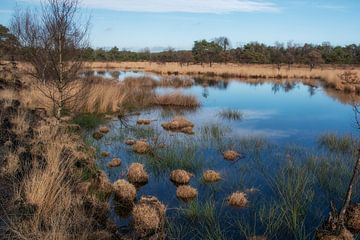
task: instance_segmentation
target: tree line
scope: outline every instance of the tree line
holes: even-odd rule
[[[115,47],[110,49],[86,47],[82,50],[83,59],[89,61],[145,61],[162,63],[169,62],[177,62],[181,64],[185,64],[196,63],[201,64],[224,63],[261,64],[275,64],[279,68],[284,65],[290,67],[294,64],[307,64],[311,69],[320,64],[351,64],[355,65],[360,64],[360,45],[352,44],[344,46],[334,46],[327,42],[320,44],[296,44],[292,42],[284,43],[276,43],[271,46],[256,42],[251,42],[237,47],[231,48],[230,40],[226,37],[219,37],[211,40],[203,40],[195,41],[191,50],[176,50],[170,47],[160,52],[151,52],[148,47],[140,51],[132,51]],[[9,52],[14,53],[16,48],[17,56],[23,56],[30,50],[25,47],[19,45],[16,39],[5,26],[0,25],[0,58],[9,58]]]

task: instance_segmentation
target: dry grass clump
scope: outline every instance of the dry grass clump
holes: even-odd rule
[[[226,160],[233,161],[237,159],[240,155],[239,153],[233,150],[228,150],[224,152],[223,155],[224,159]]]
[[[111,168],[117,167],[121,165],[121,159],[117,158],[113,158],[108,164],[108,167]]]
[[[138,119],[137,122],[138,125],[149,125],[151,122],[151,120],[147,119]]]
[[[178,187],[177,186],[176,195],[177,197],[182,200],[187,201],[195,198],[196,196],[197,198],[198,193],[197,189],[194,188],[190,186],[186,185],[182,185]]]
[[[126,145],[130,145],[130,146],[135,144],[136,142],[136,140],[131,139],[127,139],[125,142]]]
[[[135,144],[132,145],[132,148],[135,153],[142,154],[148,153],[150,150],[150,146],[147,142],[143,141],[136,141]]]
[[[105,158],[110,156],[110,153],[105,151],[101,152],[100,156],[101,154],[101,157]]]
[[[180,93],[170,93],[172,94],[157,95],[154,103],[155,105],[164,106],[171,106],[184,107],[195,108],[200,106],[200,104],[196,96],[188,95],[184,95]]]
[[[129,168],[127,174],[129,182],[133,183],[142,184],[147,183],[148,181],[148,174],[144,168],[144,165],[139,163],[132,163]]]
[[[348,228],[357,232],[359,232],[360,230],[360,204],[355,204],[357,205],[352,206],[347,210],[346,215],[346,224]]]
[[[118,180],[113,184],[113,188],[116,195],[120,201],[127,202],[133,202],[136,196],[136,190],[135,186],[128,182],[128,181],[121,179],[119,180]]]
[[[92,211],[98,211],[92,207],[102,204],[88,195],[84,195],[89,184],[81,182],[82,174],[82,169],[78,169],[75,164],[78,160],[76,152],[81,143],[74,141],[77,137],[60,130],[56,125],[48,125],[37,128],[37,136],[31,140],[35,142],[32,149],[33,153],[37,154],[41,153],[47,163],[41,166],[34,161],[35,167],[30,171],[26,173],[25,178],[21,181],[16,183],[16,193],[11,201],[19,201],[23,202],[25,208],[11,213],[6,219],[8,228],[9,239],[90,239],[91,235],[95,232],[94,227],[95,220]],[[84,207],[84,201],[88,201],[92,205],[86,209]],[[85,192],[78,191],[83,184]],[[107,212],[107,208],[105,204],[102,212]],[[97,212],[98,216],[102,216],[102,213]]]
[[[177,132],[182,132],[188,134],[193,134],[193,130],[194,124],[189,121],[185,118],[180,116],[176,116],[172,121],[160,124],[166,130]]]
[[[164,224],[165,212],[166,208],[165,205],[160,202],[156,197],[150,196],[142,196],[138,204],[136,204],[133,210],[134,228],[136,232],[139,236],[144,237],[149,235],[153,235],[153,234],[162,230]]]
[[[100,126],[102,127],[99,127],[98,131],[101,133],[105,134],[109,132],[110,131],[108,127],[104,126]]]
[[[241,192],[235,192],[230,195],[227,200],[228,200],[229,205],[234,207],[241,208],[245,208],[248,203],[247,195],[245,193]]]
[[[208,170],[203,173],[203,180],[206,182],[216,182],[220,180],[221,180],[221,176],[220,173],[217,172],[213,170]]]
[[[104,136],[104,134],[100,132],[94,132],[92,136],[94,139],[99,140]]]
[[[185,170],[177,169],[178,170],[173,170],[170,175],[170,180],[175,183],[178,184],[187,184],[189,183],[191,178],[193,175]]]

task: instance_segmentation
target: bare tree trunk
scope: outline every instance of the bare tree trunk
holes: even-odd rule
[[[59,86],[58,84],[59,100],[58,107],[56,116],[59,120],[61,117],[61,115],[63,111],[63,91],[62,87],[63,83],[63,68],[62,51],[62,43],[61,34],[60,32],[58,37],[59,51]]]

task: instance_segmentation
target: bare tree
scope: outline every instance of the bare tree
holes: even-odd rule
[[[88,46],[88,37],[89,21],[84,22],[79,13],[79,0],[45,0],[42,4],[40,15],[30,10],[17,10],[14,15],[11,24],[11,32],[18,38],[20,43],[25,50],[24,58],[33,67],[26,72],[37,81],[36,85],[43,94],[52,101],[55,116],[59,119],[64,110],[71,107],[71,103],[74,102],[81,91],[81,79],[78,74],[83,64],[82,60],[84,51]]]

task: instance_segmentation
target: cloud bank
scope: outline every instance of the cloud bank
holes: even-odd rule
[[[197,13],[219,13],[242,12],[273,12],[279,10],[277,5],[267,0],[87,0],[81,2],[85,7],[97,9],[103,9],[120,11],[139,12],[174,12]],[[35,2],[39,2],[39,0],[24,0],[22,1]]]

